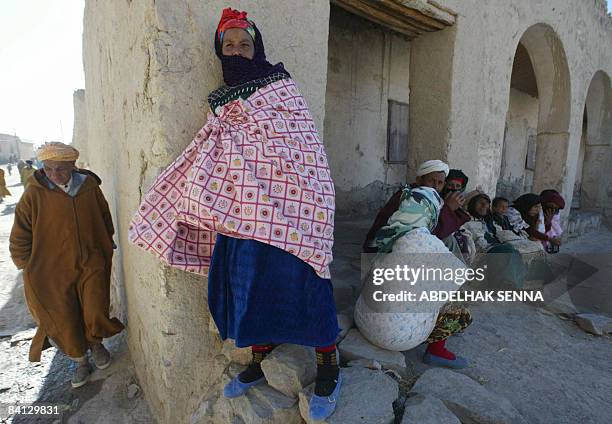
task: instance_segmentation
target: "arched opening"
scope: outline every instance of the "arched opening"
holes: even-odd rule
[[[539,192],[544,189],[553,188],[567,193],[566,168],[569,139],[569,128],[571,104],[569,70],[564,50],[561,42],[552,28],[544,24],[536,24],[525,31],[519,42],[514,56],[503,150],[497,194],[512,199],[525,192]]]
[[[500,174],[497,185],[497,194],[513,200],[523,193],[532,191],[535,164],[535,151],[537,132],[539,101],[537,81],[531,60],[527,51],[523,44],[519,43],[514,58],[511,79],[508,112],[507,110]]]
[[[612,174],[609,170],[609,165],[612,160],[612,89],[610,77],[602,71],[597,71],[590,83],[586,97],[580,150],[577,160],[572,208],[575,215],[601,215],[612,208],[612,202],[608,193],[612,193]]]

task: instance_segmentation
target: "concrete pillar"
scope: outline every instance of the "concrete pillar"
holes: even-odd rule
[[[410,66],[410,126],[408,174],[408,181],[414,181],[415,173],[420,163],[426,160],[433,159],[449,160],[449,133],[453,76],[453,65],[456,31],[456,25],[434,33],[424,34],[412,41],[412,52]],[[451,165],[456,166],[457,162],[453,161]]]
[[[607,145],[591,145],[587,144],[585,147],[584,163],[582,177],[581,204],[581,209],[592,210],[602,212],[606,206],[607,196],[606,190],[612,183],[609,166],[612,159],[612,149]]]
[[[80,154],[79,160],[77,162],[78,167],[88,168],[89,158],[89,153],[87,147],[87,118],[85,96],[85,89],[74,90],[73,96],[74,118],[72,145],[79,150]]]
[[[534,175],[533,192],[538,193],[545,189],[553,188],[561,192],[565,192],[573,190],[573,186],[569,188],[566,176],[566,172],[568,157],[568,153],[569,133],[540,133],[537,135],[536,164]]]

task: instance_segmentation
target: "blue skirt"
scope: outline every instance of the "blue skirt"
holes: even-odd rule
[[[334,344],[339,331],[331,281],[318,276],[310,266],[295,256],[279,248],[254,240],[233,238],[218,234],[209,271],[208,286],[208,301],[210,311],[223,340],[230,338],[235,340],[236,346],[245,347],[255,344],[281,344],[285,343],[309,346],[327,346]]]

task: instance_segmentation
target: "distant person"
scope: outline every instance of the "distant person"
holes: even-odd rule
[[[497,225],[504,230],[515,231],[509,219],[506,215],[508,211],[509,207],[509,200],[503,197],[495,197],[492,202],[491,207],[491,213],[493,222]]]
[[[12,174],[12,165],[13,164],[9,163],[8,162],[7,169],[9,176],[13,175]]]
[[[0,203],[2,203],[4,198],[4,197],[12,195],[11,194],[7,187],[5,179],[5,175],[4,170],[0,168]],[[10,171],[9,174],[10,176]]]
[[[21,183],[24,187],[24,189],[26,188],[30,178],[33,175],[36,170],[33,166],[33,161],[29,160],[26,160],[24,165],[20,171]]]
[[[549,241],[554,244],[560,243],[558,239],[550,239],[545,233],[544,217],[542,215],[542,201],[539,195],[532,193],[527,193],[516,199],[508,210],[507,215],[513,227],[518,230],[526,230],[530,240],[538,240],[542,242]]]
[[[41,351],[49,347],[48,337],[67,355],[78,364],[71,381],[73,387],[80,387],[88,381],[91,371],[87,356],[90,348],[96,368],[104,369],[110,365],[111,356],[101,341],[120,332],[125,327],[117,318],[109,319],[110,285],[114,229],[108,205],[100,189],[100,179],[93,173],[76,169],[75,162],[80,153],[72,147],[58,142],[44,144],[38,151],[38,158],[43,162],[43,168],[34,172],[16,208],[9,246],[11,256],[17,268],[23,270],[25,296],[30,312],[39,326],[30,346],[29,360],[33,362],[40,361]]]
[[[468,203],[468,211],[473,218],[462,227],[472,238],[476,247],[477,254],[471,264],[480,267],[486,264],[488,280],[496,284],[503,281],[509,281],[517,288],[522,288],[528,270],[522,259],[520,252],[509,243],[505,243],[497,235],[504,230],[495,224],[490,209],[491,201],[488,195],[480,193],[471,198]]]
[[[557,253],[562,242],[561,239],[563,232],[561,225],[559,211],[565,208],[565,201],[559,192],[553,189],[549,189],[541,192],[540,196],[543,214],[544,225],[545,229],[545,234],[548,240],[543,240],[542,242],[545,248],[548,253]]]
[[[474,247],[470,242],[469,238],[460,228],[464,223],[469,221],[470,217],[464,207],[467,203],[467,198],[475,192],[465,193],[469,179],[467,175],[460,169],[450,169],[445,181],[445,186],[440,194],[442,198],[448,200],[448,206],[443,208],[440,215],[440,222],[434,231],[434,235],[438,236],[449,250],[466,264],[470,255],[474,253]],[[459,207],[453,210],[452,205],[453,197],[459,200]]]
[[[464,193],[466,189],[469,178],[462,170],[458,169],[450,169],[445,181],[445,185],[440,194],[443,199],[447,194],[454,192]]]

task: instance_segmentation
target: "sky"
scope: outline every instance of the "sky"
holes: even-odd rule
[[[46,141],[56,141],[71,142],[73,127],[73,91],[84,87],[84,78],[82,62],[82,28],[84,0],[0,0],[0,133],[17,134],[20,138],[40,144]]]
[[[82,60],[82,31],[84,0],[0,0],[0,133],[16,134],[23,139],[40,144],[47,141],[71,142],[73,127],[73,91],[85,87]],[[608,9],[610,12],[612,0],[608,0]]]

